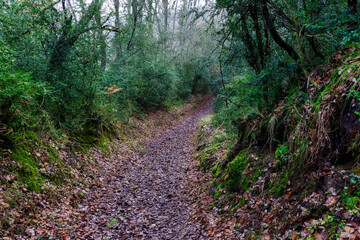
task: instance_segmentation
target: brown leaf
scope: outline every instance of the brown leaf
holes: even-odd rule
[[[294,233],[292,236],[292,240],[295,240],[298,235],[298,233]]]
[[[352,136],[352,138],[355,138],[356,136],[359,132],[359,130],[355,129],[350,129],[349,131]]]
[[[288,192],[288,193],[284,195],[284,199],[287,200],[288,200],[291,194],[291,192]]]

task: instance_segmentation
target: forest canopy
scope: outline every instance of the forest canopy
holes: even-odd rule
[[[216,44],[213,37],[214,33],[208,32],[203,20],[197,21],[195,13],[191,13],[191,9],[197,9],[197,2],[177,1],[147,1],[143,0],[125,1],[113,0],[75,1],[71,0],[55,1],[15,0],[17,1],[1,1],[1,10],[0,14],[1,24],[0,38],[1,44],[1,71],[0,120],[3,127],[16,129],[29,128],[40,128],[44,123],[55,124],[56,128],[75,129],[84,127],[88,122],[106,123],[116,118],[125,120],[135,114],[166,107],[183,100],[192,95],[207,92],[211,61],[208,57]]]
[[[126,120],[132,116],[156,109],[168,107],[192,95],[211,92],[218,97],[215,103],[215,110],[225,112],[219,115],[228,124],[235,126],[240,119],[247,115],[257,115],[265,108],[272,109],[292,86],[308,85],[310,67],[322,62],[340,47],[359,40],[357,1],[350,0],[308,1],[280,0],[201,1],[195,0],[94,0],[90,1],[76,0],[18,0],[10,1],[2,0],[0,16],[1,65],[0,120],[2,128],[9,130],[31,129],[44,130],[48,128],[75,130],[92,125],[107,125],[115,119]]]

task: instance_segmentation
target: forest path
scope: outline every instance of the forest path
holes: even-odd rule
[[[145,144],[144,149],[139,149],[136,155],[121,161],[121,166],[117,166],[116,175],[107,179],[108,185],[97,190],[85,202],[80,208],[84,209],[88,212],[85,226],[79,227],[74,233],[73,237],[85,239],[216,239],[207,237],[203,234],[206,224],[198,222],[192,217],[197,210],[200,195],[196,192],[201,191],[199,187],[193,185],[199,178],[200,170],[197,162],[193,160],[194,148],[192,140],[201,118],[211,113],[211,100],[208,100],[183,119],[179,124],[155,137]],[[204,193],[206,188],[202,187]],[[201,215],[199,210],[197,215]]]

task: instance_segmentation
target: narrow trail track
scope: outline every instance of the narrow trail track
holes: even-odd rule
[[[138,154],[121,162],[121,166],[117,166],[115,176],[108,176],[107,185],[97,190],[79,207],[88,212],[86,221],[86,225],[73,232],[73,237],[80,239],[211,239],[203,235],[203,225],[191,218],[194,211],[194,200],[189,195],[191,181],[194,177],[188,176],[194,166],[193,154],[194,150],[192,139],[197,128],[199,120],[203,117],[211,113],[211,101],[209,100],[191,113],[179,124],[155,137],[145,145],[143,150],[139,149]]]

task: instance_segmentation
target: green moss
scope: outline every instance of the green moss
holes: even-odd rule
[[[234,160],[227,164],[225,171],[226,173],[225,178],[224,178],[226,182],[225,184],[227,188],[231,191],[235,191],[239,190],[245,179],[245,177],[243,180],[243,174],[246,172],[248,165],[249,160],[247,156],[249,152],[248,150],[244,150],[236,156]]]
[[[215,153],[218,152],[221,146],[219,143],[214,143],[216,144],[211,144],[211,145],[207,147],[203,150],[198,153],[195,158],[200,160],[200,165],[203,170],[207,170],[211,168],[216,159],[214,156]]]
[[[25,139],[31,140],[34,141],[39,141],[39,139],[36,133],[30,131],[26,131],[28,132],[25,132]]]
[[[222,193],[218,190],[216,192],[215,190],[214,198],[213,196],[214,200],[219,200],[220,196],[221,198]]]
[[[100,129],[92,129],[90,130],[85,130],[77,131],[70,133],[70,137],[77,142],[79,143],[75,145],[73,145],[71,150],[74,151],[78,151],[84,154],[88,152],[91,147],[96,147],[102,150],[103,154],[107,155],[111,152],[110,151],[109,145],[110,147],[112,140],[113,142],[113,134],[117,134],[115,133]]]
[[[216,178],[220,176],[222,172],[221,164],[219,163],[218,163],[214,165],[211,170],[213,174],[214,177]]]
[[[207,170],[211,169],[213,171],[217,172],[218,160],[215,154],[225,148],[225,142],[229,139],[227,134],[218,128],[211,132],[212,126],[212,117],[211,115],[202,119],[200,123],[200,127],[201,129],[196,136],[195,141],[201,150],[196,156],[195,158],[200,161],[200,165],[203,170]]]
[[[61,161],[59,157],[58,151],[53,147],[49,144],[46,144],[46,145],[48,152],[49,156],[48,156],[50,161],[62,162]]]
[[[59,186],[65,178],[68,170],[63,162],[59,157],[58,150],[57,150],[49,144],[44,145],[35,132],[26,132],[23,134],[15,133],[11,136],[14,144],[12,145],[10,158],[15,162],[10,169],[13,174],[16,175],[16,179],[20,184],[24,184],[26,188],[32,191],[40,192],[45,179],[48,179]],[[51,173],[44,173],[39,170],[44,167],[40,161],[45,161],[51,165],[52,169]]]
[[[287,144],[282,144],[284,145],[281,145],[276,149],[275,154],[276,163],[275,164],[276,168],[278,169],[282,167],[287,165],[290,157],[290,152],[289,148]]]
[[[215,189],[216,194],[219,194],[219,191],[224,188],[230,192],[234,192],[238,191],[245,192],[249,188],[252,181],[260,175],[258,174],[248,175],[247,171],[250,160],[251,159],[247,157],[250,152],[251,151],[246,149],[239,153],[237,157],[232,161],[226,165],[224,169],[221,166],[223,165],[219,162],[212,168],[214,181],[213,181],[216,186],[216,191]]]
[[[211,123],[213,120],[214,115],[210,114],[206,116],[202,118],[201,117],[200,124],[202,125]]]
[[[276,196],[274,197],[279,197],[285,193],[285,189],[287,185],[288,179],[289,179],[287,175],[288,174],[283,174],[283,175],[280,179],[280,181],[275,183],[271,191],[272,195]]]
[[[44,181],[43,178],[39,172],[39,166],[38,162],[36,158],[32,153],[35,149],[36,144],[34,139],[37,139],[34,134],[28,134],[30,133],[24,135],[26,136],[16,135],[13,137],[16,142],[16,145],[14,145],[10,158],[19,164],[12,167],[12,171],[16,174],[17,178],[20,182],[25,184],[28,189],[38,192],[40,189]]]
[[[247,191],[255,184],[259,177],[265,175],[264,168],[265,170],[266,165],[261,157],[252,152],[252,150],[246,149],[239,153],[235,159],[226,166],[224,175],[225,185],[229,191],[235,192],[235,191],[243,193]],[[256,194],[256,191],[253,192]]]

